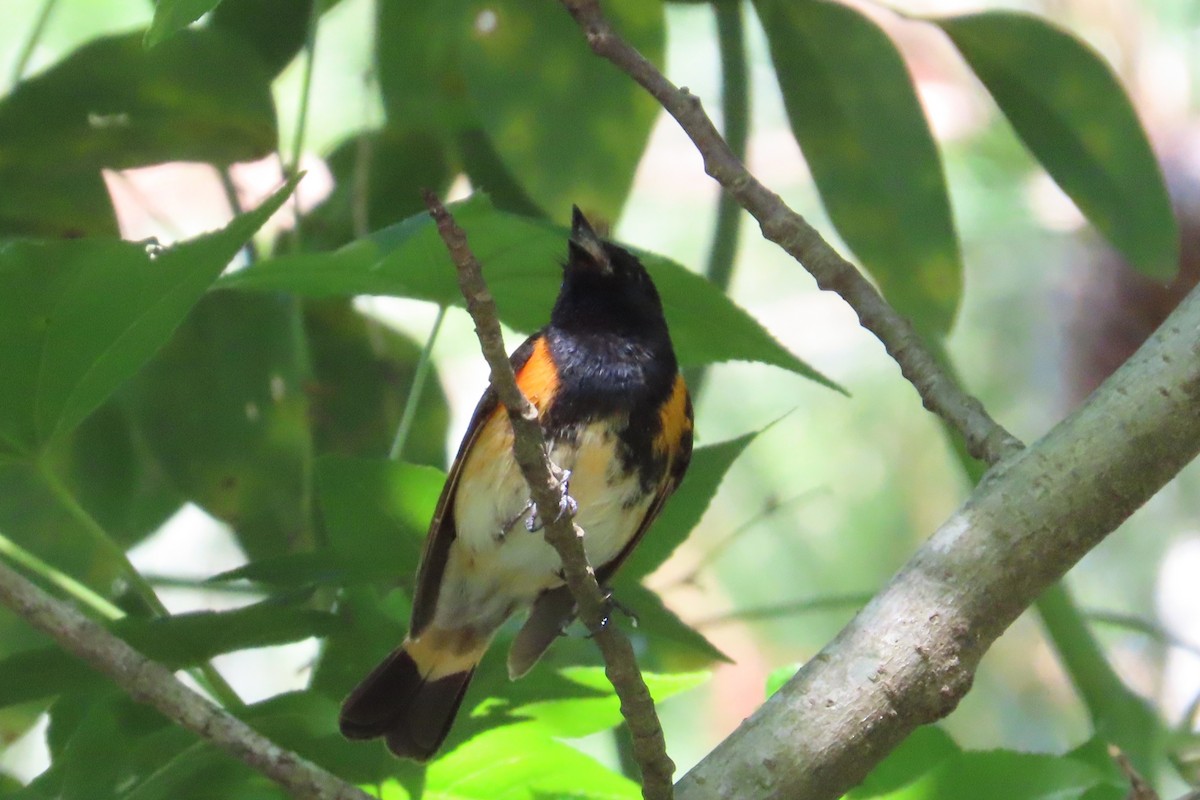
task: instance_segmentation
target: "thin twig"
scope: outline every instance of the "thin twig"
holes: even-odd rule
[[[83,660],[112,680],[136,701],[150,705],[167,717],[268,777],[299,800],[374,800],[370,796],[294,753],[278,746],[238,719],[179,682],[165,666],[149,659],[68,604],[54,598],[0,561],[0,603],[55,640],[62,648]]]
[[[602,14],[597,0],[559,0],[581,27],[593,52],[618,66],[652,95],[673,116],[701,153],[706,170],[758,221],[764,236],[784,249],[811,273],[820,288],[838,293],[858,315],[861,324],[881,341],[907,380],[917,389],[925,406],[961,432],[972,456],[991,464],[1019,450],[1022,444],[991,418],[979,402],[957,386],[906,319],[893,309],[857,268],[835,251],[803,217],[787,206],[780,197],[751,175],[726,143],[704,111],[698,98],[685,88],[676,87],[657,68],[617,34]]]
[[[607,601],[587,561],[583,545],[583,533],[568,516],[544,512],[545,538],[556,549],[562,561],[565,580],[577,604],[580,619],[590,631],[605,661],[606,673],[619,698],[622,713],[631,732],[634,754],[642,771],[644,799],[667,800],[673,797],[672,777],[675,767],[666,752],[665,740],[650,694],[637,666],[632,646],[617,626],[609,624]],[[518,387],[504,345],[494,301],[484,281],[478,261],[469,248],[465,234],[432,191],[423,196],[456,267],[461,290],[491,372],[491,384],[508,412],[514,433],[513,451],[534,501],[540,509],[562,509],[564,488],[560,471],[549,459],[537,412]]]

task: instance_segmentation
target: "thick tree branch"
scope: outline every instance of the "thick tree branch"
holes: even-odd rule
[[[491,370],[491,383],[508,412],[514,430],[514,454],[545,524],[545,538],[557,551],[562,561],[565,579],[578,607],[580,619],[590,631],[605,661],[606,673],[619,698],[621,711],[632,735],[634,755],[643,775],[643,796],[648,800],[671,799],[674,765],[666,751],[665,739],[649,691],[640,673],[631,644],[616,626],[608,624],[609,604],[588,563],[583,545],[583,533],[566,514],[559,516],[548,510],[563,508],[564,487],[559,469],[550,462],[536,410],[519,389],[503,342],[494,301],[484,281],[478,261],[469,248],[464,232],[433,193],[425,192],[425,201],[456,266],[460,288],[475,324],[481,348]]]
[[[1034,445],[993,467],[970,497],[840,635],[738,729],[678,783],[678,796],[690,800],[740,796],[821,799],[836,798],[860,781],[875,764],[917,726],[937,720],[951,711],[968,689],[981,655],[1024,609],[1200,452],[1200,290],[1195,290],[1142,348],[1077,410]]]
[[[36,628],[53,638],[62,648],[83,660],[112,680],[135,700],[153,707],[167,717],[268,777],[299,800],[374,800],[370,796],[294,753],[278,746],[238,719],[180,683],[166,667],[149,659],[68,604],[54,598],[0,561],[0,602]]]
[[[917,389],[926,408],[940,416],[962,434],[971,455],[990,464],[1021,447],[1021,443],[990,418],[978,401],[961,390],[908,322],[888,304],[859,270],[835,251],[808,222],[747,171],[704,112],[698,99],[685,88],[679,88],[615,32],[602,14],[597,0],[559,0],[581,27],[592,50],[621,69],[642,86],[673,116],[701,153],[706,172],[721,184],[759,223],[764,237],[780,246],[810,272],[821,289],[837,292],[853,309],[864,327],[876,335],[899,366],[906,379]]]

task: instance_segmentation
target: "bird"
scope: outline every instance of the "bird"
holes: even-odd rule
[[[598,582],[605,587],[645,534],[683,478],[690,462],[693,438],[693,406],[673,348],[658,291],[641,261],[632,252],[598,235],[578,207],[574,207],[561,286],[547,324],[527,338],[509,357],[518,385],[536,409],[552,462],[562,471],[566,487],[564,507],[549,513],[573,513]],[[338,719],[342,735],[353,740],[381,738],[397,757],[423,762],[435,756],[448,734],[474,672],[498,629],[514,614],[529,611],[511,646],[506,660],[510,679],[525,675],[576,616],[557,551],[539,534],[544,522],[512,453],[513,429],[493,387],[487,387],[478,403],[435,507],[416,576],[409,632],[404,640],[345,699]]]

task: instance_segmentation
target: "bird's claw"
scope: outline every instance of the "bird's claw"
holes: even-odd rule
[[[605,594],[604,601],[606,608],[606,612],[599,625],[599,630],[607,629],[612,622],[612,610],[621,611],[630,621],[633,628],[639,627],[639,619],[636,613],[630,608],[616,599],[610,589],[604,589]],[[588,631],[587,638],[592,638],[593,632]]]
[[[570,495],[569,484],[572,473],[568,470],[564,470],[561,480],[562,493],[556,520],[569,516],[574,516],[578,511],[578,502]],[[532,534],[541,531],[544,525],[536,503],[531,499],[527,507],[528,513],[525,522],[526,529]]]

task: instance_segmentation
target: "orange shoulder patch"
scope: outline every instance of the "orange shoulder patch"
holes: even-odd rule
[[[688,412],[688,395],[686,385],[682,375],[677,375],[671,395],[660,411],[661,429],[654,442],[654,449],[659,453],[675,451],[686,432],[691,430],[693,422]]]
[[[516,381],[518,386],[530,401],[540,412],[544,411],[553,398],[559,386],[559,375],[545,339],[540,337],[535,343],[532,354],[516,375]]]

